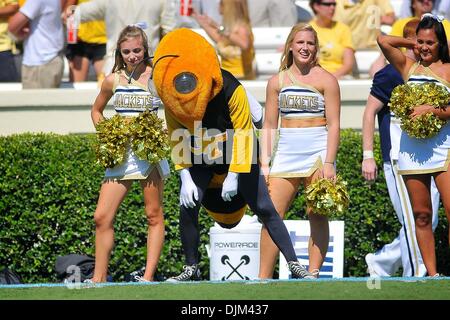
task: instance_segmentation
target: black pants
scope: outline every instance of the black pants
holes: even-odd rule
[[[264,177],[260,173],[259,165],[253,163],[250,173],[240,173],[238,180],[238,191],[245,200],[250,208],[259,218],[267,229],[272,239],[284,256],[287,261],[297,261],[296,254],[290,239],[289,234],[281,218],[278,214],[270,198]],[[201,203],[207,187],[214,173],[214,167],[198,166],[193,165],[189,170],[193,180],[198,189],[198,194],[199,198],[194,208],[187,208],[180,205],[180,229],[181,239],[187,265],[197,264],[199,261],[199,252],[198,252],[200,237],[198,221],[198,216]]]
[[[15,62],[15,58],[10,49],[6,51],[0,52],[0,82],[20,82],[20,79],[18,71]]]

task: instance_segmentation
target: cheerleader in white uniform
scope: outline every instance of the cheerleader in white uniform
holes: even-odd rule
[[[430,112],[441,119],[447,121],[436,136],[426,139],[416,139],[403,132],[401,137],[398,163],[399,173],[403,175],[410,199],[415,219],[417,240],[429,276],[438,276],[436,263],[435,242],[432,226],[432,211],[430,191],[430,181],[433,176],[442,200],[447,217],[450,221],[450,174],[449,170],[450,154],[450,126],[448,122],[450,115],[450,108],[440,109],[430,105],[421,105],[415,107],[411,114],[412,118]],[[420,83],[433,82],[450,90],[450,58],[446,35],[440,18],[431,14],[424,14],[417,28],[417,41],[389,36],[379,36],[378,42],[386,57],[408,83]],[[405,58],[400,47],[414,48],[420,56],[419,62]]]
[[[148,222],[147,258],[145,274],[136,281],[152,281],[161,252],[163,246],[165,229],[162,205],[163,193],[163,179],[169,175],[169,166],[167,160],[163,160],[154,165],[144,160],[140,160],[128,146],[125,162],[114,167],[106,169],[105,178],[101,187],[97,206],[94,216],[96,227],[95,254],[95,270],[92,282],[106,282],[110,254],[114,244],[114,235],[113,222],[119,206],[131,187],[133,180],[139,180],[143,190],[145,209]],[[135,117],[147,109],[156,112],[160,104],[159,99],[150,92],[147,85],[152,73],[147,37],[142,29],[136,25],[129,25],[123,29],[118,39],[114,66],[111,74],[106,77],[102,84],[101,90],[94,103],[91,112],[92,121],[95,125],[104,119],[103,112],[109,100],[113,97],[113,103],[116,113],[124,117]]]
[[[406,132],[402,132],[400,143],[399,166],[399,173],[403,175],[414,174],[423,174],[444,171],[448,166],[450,159],[449,155],[450,147],[450,122],[447,122],[440,130],[437,135],[427,139],[420,139],[409,136]],[[436,83],[437,85],[445,87],[448,92],[450,92],[450,83],[444,79],[433,73],[432,69],[424,66],[419,63],[415,63],[411,68],[408,78],[407,84],[415,84]]]
[[[311,26],[301,23],[294,26],[287,38],[280,68],[280,73],[272,77],[268,83],[266,93],[265,119],[263,124],[261,166],[267,180],[271,198],[280,216],[284,217],[297,192],[300,183],[307,185],[319,178],[336,179],[335,163],[340,134],[340,90],[336,78],[318,65],[318,41],[317,34]],[[307,208],[311,230],[308,250],[309,256],[309,271],[318,276],[318,271],[322,265],[328,248],[329,230],[327,217],[316,214]],[[264,227],[261,234],[260,278],[272,278],[278,251]],[[275,137],[279,122],[281,117],[278,142]],[[272,158],[270,170],[269,163]]]

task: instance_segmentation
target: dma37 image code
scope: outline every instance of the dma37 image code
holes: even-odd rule
[[[220,315],[225,315],[233,317],[245,315],[266,315],[269,309],[269,304],[226,304],[222,306],[201,306],[189,304],[186,306],[181,307],[181,315],[197,315],[206,316],[210,318]]]

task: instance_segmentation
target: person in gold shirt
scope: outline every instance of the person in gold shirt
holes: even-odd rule
[[[363,49],[371,49],[378,50],[376,39],[381,32],[380,28],[382,24],[387,25],[393,25],[395,18],[395,16],[393,8],[389,0],[337,0],[336,12],[334,17],[336,21],[342,22],[348,25],[352,32],[353,42],[356,50]]]
[[[352,42],[352,37],[350,28],[342,22],[332,20],[334,15],[337,3],[333,0],[310,0],[310,6],[316,16],[310,23],[318,35],[320,45],[319,56],[319,64],[326,70],[334,75],[338,79],[347,75],[351,75],[355,62],[354,46]]]
[[[92,62],[97,78],[100,82],[104,77],[103,70],[104,61],[103,59],[106,53],[106,44],[107,40],[105,23],[102,19],[95,21],[85,22],[78,25],[77,43],[69,43],[66,48],[66,56],[69,62],[70,73],[69,75],[70,81],[77,82],[86,81],[88,77],[90,63]],[[82,3],[90,1],[91,0],[66,0],[66,8]]]

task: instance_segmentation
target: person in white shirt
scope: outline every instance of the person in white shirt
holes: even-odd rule
[[[17,38],[24,40],[24,49],[22,67],[22,85],[24,89],[37,88],[58,88],[61,82],[64,69],[64,62],[62,54],[64,43],[63,25],[60,17],[61,13],[61,0],[34,0],[32,1],[27,1],[14,16],[10,19],[8,27],[9,32]]]

